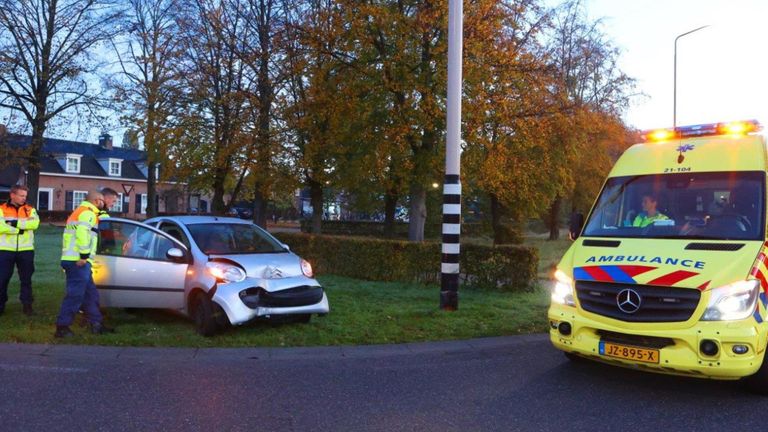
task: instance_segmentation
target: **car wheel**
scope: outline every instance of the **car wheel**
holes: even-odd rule
[[[754,375],[744,378],[744,383],[749,391],[757,394],[764,395],[768,395],[768,365],[764,358],[762,365]]]
[[[203,336],[208,337],[212,336],[215,334],[218,327],[214,315],[214,306],[211,301],[206,295],[201,294],[196,297],[193,309],[193,317],[197,333]]]
[[[303,323],[306,324],[310,322],[311,320],[311,314],[298,314],[300,315],[296,315],[295,321],[299,323]]]

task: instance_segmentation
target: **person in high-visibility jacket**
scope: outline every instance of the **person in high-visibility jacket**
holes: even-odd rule
[[[98,192],[90,192],[84,202],[71,214],[67,220],[63,238],[61,265],[66,275],[66,291],[56,323],[57,328],[54,336],[58,338],[69,337],[74,335],[70,328],[75,316],[82,306],[88,320],[91,332],[97,334],[115,331],[103,325],[103,318],[99,309],[99,301],[98,292],[93,279],[91,266],[93,255],[95,255],[98,241],[98,215],[104,200],[103,195]]]
[[[35,209],[26,203],[28,191],[27,187],[17,185],[10,188],[10,198],[7,202],[0,205],[0,315],[4,312],[8,298],[7,291],[9,283],[14,271],[14,265],[17,269],[20,281],[20,301],[22,305],[24,314],[28,316],[33,315],[32,276],[34,272],[34,232],[39,226],[39,217]]]

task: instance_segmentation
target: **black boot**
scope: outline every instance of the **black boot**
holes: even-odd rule
[[[29,317],[34,316],[35,314],[31,304],[24,304],[23,307],[23,314]]]
[[[94,324],[90,324],[90,330],[92,334],[99,334],[114,333],[116,329],[105,326],[103,323],[98,323]]]
[[[75,335],[74,334],[68,326],[57,326],[56,333],[55,331],[54,337],[57,338],[67,338],[72,337]]]

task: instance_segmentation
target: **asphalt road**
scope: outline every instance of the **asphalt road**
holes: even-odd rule
[[[589,363],[571,363],[551,347],[543,334],[456,342],[386,346],[286,349],[158,349],[0,344],[0,431],[132,431],[137,430],[230,431],[364,431],[474,431],[584,431],[755,430],[764,425],[768,398],[748,394],[736,383],[709,381],[656,375]]]

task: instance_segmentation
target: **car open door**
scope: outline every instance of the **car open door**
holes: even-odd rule
[[[184,245],[166,234],[150,226],[131,220],[115,218],[109,218],[101,221],[99,225],[99,243],[93,265],[93,277],[99,292],[101,306],[108,307],[182,309],[184,305],[184,291],[190,253]]]

